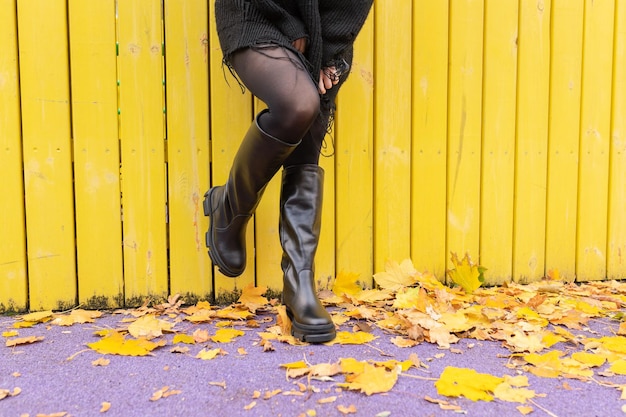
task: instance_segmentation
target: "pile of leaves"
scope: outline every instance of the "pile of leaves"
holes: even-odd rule
[[[621,323],[626,302],[626,283],[611,281],[578,284],[561,282],[556,270],[542,281],[526,285],[512,283],[490,288],[482,288],[484,268],[473,263],[467,254],[462,260],[453,254],[454,267],[448,273],[448,286],[429,273],[416,271],[410,260],[387,263],[385,271],[375,274],[376,289],[365,289],[359,283],[357,274],[339,273],[331,289],[320,292],[320,297],[332,312],[333,321],[341,330],[330,344],[367,344],[376,338],[373,331],[375,326],[399,348],[410,348],[423,343],[436,344],[440,349],[453,351],[461,339],[499,342],[510,351],[508,366],[516,376],[482,374],[472,369],[448,367],[436,378],[421,377],[409,371],[429,368],[414,352],[404,361],[360,361],[347,357],[335,363],[312,364],[304,361],[282,364],[287,377],[296,380],[341,380],[336,387],[372,395],[391,391],[401,376],[431,380],[441,396],[450,398],[462,396],[473,401],[497,400],[519,403],[518,409],[523,415],[532,412],[532,399],[539,395],[529,387],[527,374],[548,378],[568,378],[599,383],[597,376],[626,375],[626,325]],[[305,344],[291,336],[289,319],[279,301],[265,298],[266,288],[250,286],[244,289],[237,303],[224,307],[216,307],[205,301],[185,307],[177,296],[171,296],[167,303],[114,312],[123,315],[120,328],[98,330],[99,339],[86,346],[103,355],[94,365],[107,366],[106,355],[145,356],[158,349],[168,349],[173,353],[192,355],[199,360],[212,360],[229,353],[222,347],[256,328],[259,351],[272,352],[276,343]],[[102,312],[76,309],[70,312],[58,313],[47,311],[26,314],[14,322],[13,328],[2,333],[7,347],[40,342],[44,336],[19,337],[19,329],[42,323],[61,326],[96,322]],[[620,324],[616,334],[597,338],[575,334],[571,331],[585,329],[589,320],[602,318]],[[445,399],[425,398],[445,409],[459,408]],[[20,394],[20,389],[0,389],[0,400]],[[179,393],[165,387],[154,394],[155,400]],[[297,382],[298,389],[282,395],[297,395],[310,389],[310,385]],[[212,322],[218,330],[212,335],[201,326],[189,325]],[[246,408],[251,410],[262,395],[259,391]],[[607,386],[626,392],[626,386],[601,382]],[[356,412],[349,407],[339,406],[338,410],[345,414]],[[337,397],[331,395],[318,401],[333,402]],[[552,349],[557,343],[567,347],[567,351]],[[346,331],[345,323],[357,323]],[[278,392],[265,392],[264,399]],[[248,354],[241,346],[237,353]]]

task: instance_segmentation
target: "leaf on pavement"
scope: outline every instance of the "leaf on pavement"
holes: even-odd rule
[[[326,345],[345,344],[343,345],[352,344],[366,344],[378,338],[372,334],[360,331],[354,333],[346,331],[338,331],[335,339],[329,342],[325,343]]]
[[[246,334],[242,331],[234,329],[218,329],[215,335],[211,337],[211,341],[212,340],[217,343],[230,343],[234,339],[243,335]]]
[[[95,322],[95,319],[102,316],[102,312],[98,311],[90,311],[82,309],[71,310],[70,314],[56,315],[52,323],[57,325],[64,326],[70,326],[77,323],[80,324],[87,323],[91,323]]]
[[[188,344],[195,344],[196,342],[194,336],[182,333],[177,333],[173,338],[172,343],[175,344],[181,343]]]
[[[396,369],[389,371],[383,367],[379,367],[365,363],[364,366],[363,371],[359,373],[346,375],[346,382],[337,385],[345,388],[362,392],[369,396],[376,393],[381,393],[388,392],[394,387],[398,377],[398,373]]]
[[[489,374],[479,373],[473,369],[452,367],[448,365],[444,370],[437,381],[435,382],[435,386],[439,394],[450,397],[456,397],[463,396],[473,401],[492,401],[495,388],[500,384],[504,382],[503,378],[497,377]]]
[[[21,389],[17,387],[15,387],[12,391],[7,389],[0,389],[0,400],[1,400],[8,397],[13,397],[18,395],[21,393]]]
[[[204,360],[211,360],[215,358],[219,355],[225,356],[224,355],[228,354],[227,352],[220,348],[216,348],[214,349],[209,350],[205,349],[202,349],[196,356],[196,358]]]
[[[149,314],[139,318],[128,326],[128,332],[136,338],[144,337],[149,340],[163,335],[163,331],[171,331],[173,324],[167,321],[159,319],[154,314]]]
[[[29,337],[13,338],[9,339],[5,342],[5,346],[8,347],[13,347],[19,345],[36,343],[37,342],[44,340],[44,336],[27,336]]]
[[[20,317],[23,322],[32,323],[39,323],[46,322],[52,319],[53,313],[50,309],[45,311],[43,311],[26,314]]]
[[[164,346],[166,342],[164,340],[157,343],[149,341],[143,338],[137,339],[126,339],[120,332],[114,332],[109,335],[96,342],[88,344],[88,347],[102,354],[112,354],[124,356],[146,356],[153,350],[161,346]]]
[[[484,278],[483,274],[486,268],[474,264],[467,253],[463,259],[459,260],[456,253],[452,253],[451,258],[454,268],[447,271],[448,275],[453,282],[463,288],[467,294],[471,294],[483,284]]]

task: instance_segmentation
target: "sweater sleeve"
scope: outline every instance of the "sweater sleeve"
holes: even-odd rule
[[[338,57],[348,48],[354,43],[357,35],[364,24],[374,0],[346,0],[342,1],[332,0],[320,0],[320,17],[322,28],[323,49],[322,58],[322,65]]]
[[[269,21],[273,24],[291,41],[304,37],[307,37],[307,33],[303,23],[293,16],[288,13],[287,11],[271,0],[251,0],[251,4]]]

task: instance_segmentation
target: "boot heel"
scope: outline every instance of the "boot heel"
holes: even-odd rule
[[[210,214],[210,200],[213,189],[212,187],[211,189],[204,194],[203,207],[204,216],[209,216]]]

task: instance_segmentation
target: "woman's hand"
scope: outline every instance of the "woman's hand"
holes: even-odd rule
[[[292,46],[301,53],[303,54],[305,52],[307,44],[307,38],[303,37],[297,39],[292,42]]]
[[[318,85],[318,90],[320,94],[324,94],[331,88],[339,82],[339,74],[338,76],[335,66],[330,67],[322,68],[320,72],[320,77]]]

